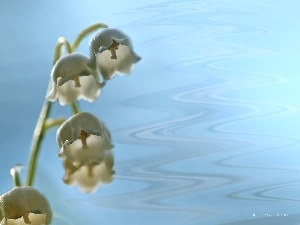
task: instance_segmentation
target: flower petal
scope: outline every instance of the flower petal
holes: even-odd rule
[[[46,97],[49,101],[53,102],[57,100],[58,97],[57,88],[54,82],[50,82],[49,85],[48,91]]]
[[[117,52],[117,59],[111,59],[111,52],[109,51],[108,50],[97,54],[97,65],[104,80],[108,80],[112,78],[118,73],[125,75],[129,74],[133,68],[133,64],[137,62],[141,59],[138,55],[133,52],[130,47],[123,45],[119,45]]]
[[[95,100],[100,94],[101,91],[98,84],[99,84],[95,79],[93,76],[84,76],[86,77],[81,77],[80,80],[82,86],[80,89],[80,95],[78,96],[78,100],[80,100],[82,98],[86,100],[91,102]]]
[[[98,80],[98,74],[96,70],[93,70],[86,65],[89,59],[86,55],[81,53],[75,52],[64,56],[59,59],[53,67],[51,74],[52,81],[49,86],[48,92],[46,96],[49,101],[56,101],[58,98],[61,105],[69,104],[75,101],[80,99],[84,99],[90,101],[90,102],[96,99],[99,95],[101,86]]]
[[[64,174],[63,181],[68,185],[78,185],[79,189],[86,193],[90,193],[96,191],[102,183],[108,183],[112,182],[114,173],[115,173],[113,169],[114,161],[113,156],[111,151],[106,151],[105,157],[103,159],[99,164],[93,165],[85,165],[77,168],[67,160],[64,160],[65,176]]]
[[[114,50],[119,51],[120,46],[126,46],[130,48],[132,52],[132,54],[134,58],[132,61],[134,63],[138,62],[141,58],[134,53],[132,49],[132,44],[130,39],[126,34],[119,30],[115,28],[106,28],[104,29],[103,29],[98,33],[92,37],[89,43],[90,47],[90,59],[88,63],[86,64],[91,68],[96,69],[96,60],[97,62],[96,55],[99,53],[105,53],[109,48],[113,47],[113,43],[118,44]],[[113,71],[112,68],[114,66],[108,65],[110,64],[112,60],[108,61],[105,60],[107,64],[105,68],[102,69],[103,74],[103,77],[112,78],[114,75],[116,71]],[[110,56],[109,59],[111,58]]]
[[[74,85],[73,81],[69,81],[62,85],[57,87],[57,93],[60,104],[63,105],[69,104],[76,101],[79,98],[80,94],[80,88],[76,88]]]
[[[2,213],[2,217],[4,217],[1,224],[7,224],[7,219],[12,219],[14,220],[23,217],[20,221],[26,223],[30,223],[30,217],[27,217],[33,214],[43,214],[45,215],[43,223],[35,223],[38,225],[45,224],[47,225],[51,223],[52,214],[48,200],[39,192],[33,188],[28,186],[22,186],[20,187],[15,187],[8,192],[0,196],[1,209]]]
[[[131,40],[130,42],[129,38],[113,38],[116,42],[122,45],[128,46],[131,47],[132,45],[131,44]]]
[[[82,112],[72,116],[61,125],[58,129],[56,135],[57,142],[59,146],[60,148],[61,146],[66,144],[70,144],[74,142],[79,138],[81,130],[83,130],[88,133],[97,136],[104,138],[105,138],[105,141],[110,143],[110,136],[109,131],[101,120],[97,116],[92,113],[88,112]]]

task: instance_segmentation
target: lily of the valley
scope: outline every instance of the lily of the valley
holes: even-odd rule
[[[88,63],[88,66],[93,69],[98,68],[104,79],[104,80],[108,80],[115,76],[117,72],[125,75],[130,73],[135,63],[141,60],[141,57],[136,54],[133,50],[133,46],[130,39],[126,34],[119,30],[114,28],[104,28],[98,33],[90,40],[90,59]]]
[[[57,142],[60,148],[58,155],[62,160],[64,165],[65,173],[63,180],[67,185],[77,185],[83,192],[93,192],[99,187],[100,183],[108,183],[112,181],[112,177],[114,173],[113,166],[113,157],[111,149],[114,147],[111,141],[111,136],[109,130],[101,120],[94,114],[87,112],[82,112],[72,116],[59,127],[56,136]]]
[[[114,159],[112,151],[103,149],[102,151],[103,157],[102,161],[98,164],[90,164],[79,166],[75,166],[66,158],[63,159],[63,163],[65,171],[65,174],[63,178],[63,182],[68,185],[76,185],[82,191],[86,193],[90,193],[96,191],[102,183],[105,184],[112,182],[115,171],[113,169],[114,163]]]
[[[104,85],[104,83],[100,83],[98,79],[98,75],[97,71],[90,68],[87,65],[89,58],[85,55],[81,53],[75,52],[70,54],[63,56],[55,63],[51,72],[51,80],[49,89],[46,98],[50,101],[54,102],[58,99],[61,105],[68,104],[80,99],[84,99],[90,102],[95,100],[99,96],[101,89]]]
[[[51,209],[47,199],[39,192],[35,189],[31,187],[27,186],[23,186],[19,187],[15,187],[6,193],[0,196],[0,215],[1,225],[23,225],[27,224],[38,225],[47,225],[51,223],[52,215]]]

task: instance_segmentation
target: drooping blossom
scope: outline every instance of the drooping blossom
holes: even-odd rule
[[[52,69],[51,74],[51,79],[49,89],[46,98],[50,101],[54,102],[58,99],[61,105],[69,104],[77,100],[82,99],[89,101],[93,101],[100,95],[101,89],[105,83],[100,83],[98,79],[98,75],[97,71],[90,68],[87,65],[89,58],[85,55],[81,53],[75,52],[70,54],[63,56],[56,62]]]
[[[119,30],[114,28],[104,28],[91,39],[89,44],[90,46],[90,59],[88,63],[88,66],[93,69],[98,68],[104,79],[104,80],[108,80],[115,76],[117,73],[125,75],[130,73],[135,63],[141,60],[141,57],[136,54],[133,50],[133,46],[130,39],[126,34]]]
[[[102,183],[105,184],[112,182],[114,173],[115,173],[113,169],[114,161],[113,155],[111,150],[103,150],[103,160],[98,164],[93,164],[95,165],[90,164],[79,166],[75,166],[66,158],[63,159],[63,163],[65,171],[65,174],[63,178],[64,183],[68,185],[77,185],[80,190],[84,192],[89,193],[96,191]]]
[[[112,181],[112,177],[114,173],[113,166],[114,161],[111,149],[114,147],[111,141],[111,136],[109,130],[101,120],[94,114],[87,112],[81,112],[71,117],[61,125],[57,131],[57,142],[60,148],[58,155],[62,160],[65,168],[65,174],[62,181],[69,185],[76,185],[83,191],[88,193],[97,190],[97,189],[101,183],[108,183]]]
[[[26,186],[22,186],[20,187],[15,187],[6,193],[0,196],[0,215],[1,225],[23,225],[27,224],[38,225],[47,225],[51,223],[52,215],[51,209],[47,199],[38,191],[32,187]]]

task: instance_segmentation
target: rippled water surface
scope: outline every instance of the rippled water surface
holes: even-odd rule
[[[80,30],[92,23],[100,21],[121,29],[131,36],[136,52],[144,58],[135,67],[131,75],[126,77],[118,76],[110,80],[95,103],[80,102],[81,109],[94,112],[103,119],[111,131],[114,144],[115,169],[116,173],[113,182],[102,186],[94,194],[83,194],[75,187],[65,186],[61,180],[64,172],[60,161],[56,155],[55,130],[51,131],[44,141],[35,186],[48,196],[54,212],[54,224],[138,224],[148,225],[152,224],[259,225],[295,225],[300,223],[299,203],[300,199],[299,106],[299,50],[300,1],[240,0],[138,1],[130,0],[125,3],[121,1],[99,2],[73,1],[26,2],[18,1],[2,2],[0,8],[1,44],[0,119],[2,128],[0,146],[1,154],[0,189],[2,194],[12,187],[8,171],[16,163],[26,164],[32,134],[46,90],[50,72],[54,45],[58,37],[64,36],[73,41]],[[70,109],[55,104],[52,115],[70,116]],[[79,50],[88,54],[88,38],[82,44]]]

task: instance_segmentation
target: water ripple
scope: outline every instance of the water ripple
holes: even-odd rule
[[[169,1],[161,3],[157,3],[128,12],[121,13],[153,13],[149,17],[130,23],[124,27],[147,28],[157,31],[142,43],[157,52],[157,54],[166,61],[160,75],[170,82],[165,84],[163,91],[155,89],[155,82],[160,82],[156,74],[157,80],[145,78],[153,87],[152,93],[142,94],[118,103],[120,107],[132,109],[147,109],[143,123],[117,129],[112,132],[115,141],[121,145],[136,146],[148,153],[141,157],[117,161],[116,179],[120,181],[132,181],[146,184],[140,190],[90,199],[89,202],[97,206],[133,210],[161,211],[187,214],[195,217],[207,215],[217,215],[230,204],[232,212],[241,210],[239,203],[246,204],[250,201],[277,202],[300,202],[290,196],[281,195],[277,191],[284,193],[286,188],[297,187],[300,183],[293,177],[279,181],[274,177],[267,181],[268,176],[278,170],[283,175],[299,171],[295,169],[270,163],[264,164],[259,161],[261,154],[267,152],[271,154],[277,150],[297,147],[300,143],[298,136],[292,137],[276,131],[270,131],[271,127],[276,124],[276,118],[295,113],[299,109],[291,105],[277,102],[275,96],[267,100],[257,98],[257,90],[284,84],[287,80],[281,75],[240,68],[239,63],[245,64],[250,58],[253,66],[258,65],[263,57],[277,57],[276,51],[248,45],[238,43],[238,37],[273,36],[272,30],[259,26],[244,25],[238,18],[249,17],[261,19],[267,15],[259,12],[236,9],[226,6],[225,2],[191,1],[185,2]],[[152,111],[161,112],[160,120],[149,120]],[[273,121],[268,127],[260,126],[261,122],[269,119]],[[237,18],[237,22],[225,22],[228,16]],[[254,206],[249,203],[244,210],[248,212]],[[228,37],[235,37],[236,42],[228,41]],[[162,49],[167,56],[158,53]],[[261,204],[261,209],[270,205]],[[161,28],[171,28],[169,32]],[[253,173],[261,175],[256,178]],[[148,75],[153,76],[150,70]]]

